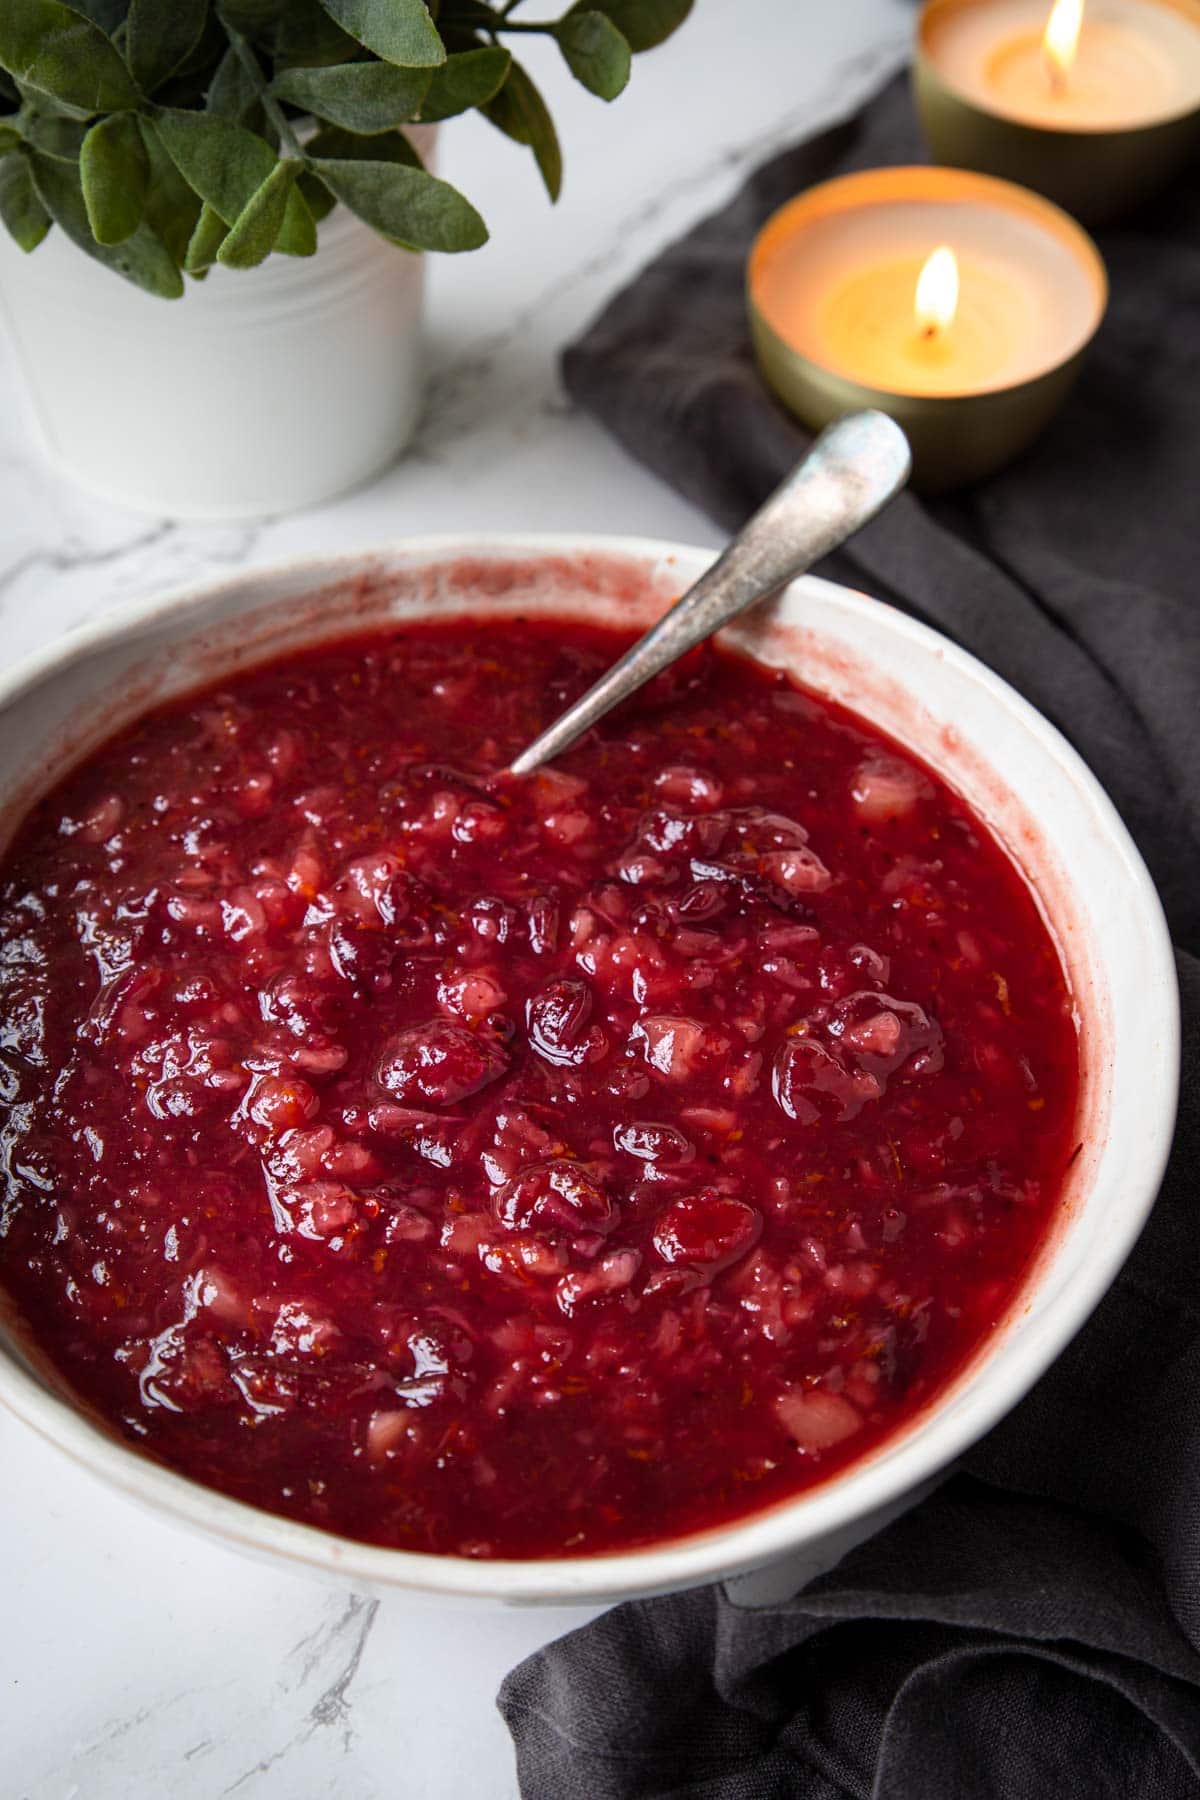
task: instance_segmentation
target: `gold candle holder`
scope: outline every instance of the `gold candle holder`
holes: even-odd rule
[[[752,246],[747,269],[747,300],[752,341],[764,379],[789,410],[814,431],[855,407],[875,407],[888,413],[906,432],[913,450],[915,487],[932,494],[976,481],[1007,463],[1034,440],[1060,406],[1106,309],[1108,282],[1098,251],[1083,229],[1052,203],[1004,181],[956,169],[915,166],[868,171],[835,179],[801,194],[769,218]],[[921,314],[917,290],[938,274],[948,274],[962,294],[925,300],[928,316]]]
[[[1079,40],[1069,39],[1061,64],[1046,46],[1049,0],[928,0],[919,20],[912,74],[915,103],[931,152],[938,162],[994,175],[1033,188],[1087,223],[1097,224],[1118,216],[1159,190],[1200,145],[1200,0],[1110,0],[1083,18]]]

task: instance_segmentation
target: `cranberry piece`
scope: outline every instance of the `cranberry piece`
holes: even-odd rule
[[[546,1060],[556,1065],[577,1064],[583,1061],[589,1049],[589,1041],[585,1035],[587,1023],[592,1010],[592,996],[587,983],[580,979],[565,978],[548,984],[528,1000],[526,1012],[531,1046]]]
[[[698,1195],[684,1196],[674,1201],[659,1214],[653,1233],[653,1244],[660,1257],[668,1264],[698,1265],[713,1273],[729,1267],[754,1246],[762,1230],[761,1216],[754,1208],[736,1199],[706,1191]]]
[[[642,1259],[639,1251],[626,1249],[609,1252],[592,1268],[567,1274],[557,1284],[556,1295],[558,1306],[569,1318],[580,1303],[617,1295],[625,1295],[640,1267]]]
[[[882,1084],[870,1073],[847,1070],[829,1050],[811,1037],[794,1037],[787,1041],[776,1057],[772,1072],[772,1089],[775,1098],[786,1115],[800,1124],[814,1124],[824,1111],[832,1110],[839,1121],[853,1120],[870,1101],[880,1098],[883,1092]]]
[[[789,1391],[779,1397],[775,1404],[775,1412],[781,1424],[803,1452],[818,1454],[843,1442],[861,1429],[863,1422],[862,1415],[851,1402],[839,1395],[819,1389]]]
[[[535,955],[541,956],[553,953],[557,947],[559,928],[559,908],[556,900],[547,895],[540,895],[528,902],[528,933],[530,945]]]
[[[281,1026],[297,1039],[327,1041],[332,1027],[334,1009],[332,997],[314,978],[284,970],[258,994],[259,1011],[265,1022]]]
[[[861,1067],[882,1081],[904,1065],[912,1075],[936,1074],[943,1066],[944,1057],[941,1027],[919,1005],[894,999],[886,993],[859,991],[837,1001],[828,1025],[829,1034],[851,1052]]]
[[[613,1202],[583,1165],[562,1159],[555,1159],[525,1169],[501,1189],[496,1199],[496,1215],[508,1229],[524,1229],[535,1223],[576,1232],[587,1230],[607,1230],[617,1221]]]
[[[614,1132],[615,1147],[645,1163],[674,1167],[687,1164],[694,1159],[695,1149],[681,1131],[667,1124],[651,1121],[638,1120],[618,1127]]]
[[[860,765],[853,779],[851,798],[860,819],[873,827],[906,817],[913,812],[921,801],[931,798],[933,791],[930,783],[915,766],[885,753],[871,753]]]
[[[775,850],[764,853],[759,860],[761,871],[791,896],[823,892],[831,886],[833,878],[829,870],[817,855],[806,845],[782,850]]]
[[[352,916],[333,920],[329,929],[329,959],[336,973],[358,990],[378,993],[390,986],[395,947],[380,928],[362,924]]]
[[[730,1039],[722,1031],[706,1026],[693,1018],[668,1015],[648,1015],[635,1023],[630,1040],[641,1052],[647,1064],[671,1083],[682,1084],[706,1068],[719,1062],[728,1052]]]
[[[517,920],[516,910],[499,897],[486,895],[475,900],[469,909],[467,916],[472,929],[486,943],[507,944],[515,929]]]
[[[412,879],[393,855],[381,854],[359,858],[349,864],[333,888],[333,900],[340,910],[351,914],[363,922],[391,926],[407,918],[410,912],[413,887]]]
[[[675,900],[669,903],[668,910],[671,916],[689,924],[694,925],[714,919],[726,910],[729,896],[726,888],[720,883],[710,880],[695,881]]]
[[[293,1127],[303,1126],[315,1116],[321,1106],[318,1095],[307,1082],[299,1078],[265,1077],[256,1082],[248,1106],[250,1117],[273,1133],[278,1134]]]
[[[492,1041],[448,1020],[436,1019],[400,1032],[388,1041],[376,1065],[376,1082],[393,1099],[403,1105],[447,1106],[456,1104],[506,1072],[507,1058]]]

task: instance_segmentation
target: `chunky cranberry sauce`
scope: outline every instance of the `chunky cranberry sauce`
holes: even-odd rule
[[[298,655],[146,716],[63,781],[24,823],[0,871],[1,1279],[61,1374],[119,1431],[174,1467],[256,1505],[381,1545],[485,1557],[586,1553],[648,1542],[732,1519],[797,1492],[861,1455],[925,1406],[1002,1319],[1054,1212],[1074,1143],[1078,1049],[1061,962],[1022,879],[981,823],[937,777],[851,715],[728,653],[700,651],[547,771],[521,780],[496,771],[625,647],[622,635],[581,624],[491,620],[397,628]]]

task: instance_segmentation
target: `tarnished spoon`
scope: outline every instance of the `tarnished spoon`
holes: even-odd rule
[[[879,411],[863,411],[842,418],[822,431],[809,452],[698,581],[595,685],[534,740],[511,764],[513,774],[529,773],[570,746],[580,735],[657,673],[747,609],[803,573],[865,525],[903,487],[912,466],[908,443],[901,429]]]

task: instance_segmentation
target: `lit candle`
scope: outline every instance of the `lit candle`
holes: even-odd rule
[[[938,160],[1022,181],[1090,221],[1113,216],[1155,190],[1200,141],[1200,0],[1047,0],[928,0],[919,25],[913,76],[918,105],[932,150]]]
[[[914,483],[929,492],[972,481],[994,470],[1030,443],[1056,410],[1103,315],[1108,287],[1098,252],[1081,228],[1051,204],[1011,184],[954,169],[913,167],[876,170],[837,179],[805,192],[772,216],[755,241],[748,264],[748,304],[754,348],[766,380],[788,407],[814,430],[853,407],[874,406],[890,413],[907,432],[914,451]]]

